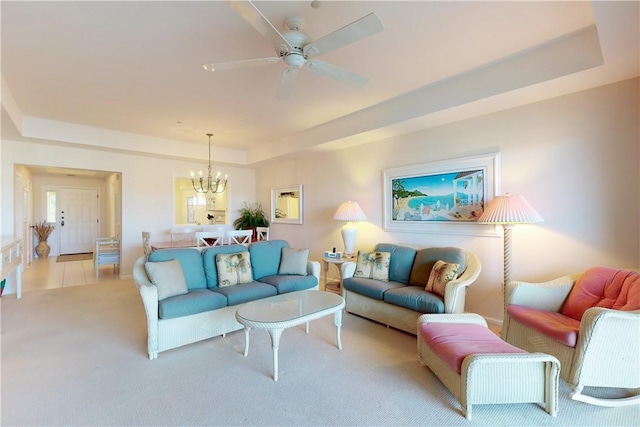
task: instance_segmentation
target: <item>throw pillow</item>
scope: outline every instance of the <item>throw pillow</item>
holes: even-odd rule
[[[221,287],[226,287],[244,283],[248,283],[253,281],[252,271],[249,252],[238,252],[240,253],[224,254],[216,254],[216,265],[218,276],[218,285]]]
[[[446,287],[447,283],[457,278],[460,268],[460,264],[454,263],[448,263],[441,260],[438,260],[434,265],[428,279],[425,289],[427,291],[438,295],[444,297]]]
[[[307,275],[307,264],[309,253],[309,249],[299,249],[284,247],[282,249],[281,259],[278,272],[279,275]]]
[[[186,294],[188,291],[184,274],[180,262],[174,258],[173,260],[157,262],[145,262],[145,269],[150,280],[156,286],[158,293],[158,300],[160,301],[170,297]]]
[[[389,280],[389,276],[390,252],[363,252],[359,251],[358,254],[354,277],[359,277],[373,279],[388,282]]]

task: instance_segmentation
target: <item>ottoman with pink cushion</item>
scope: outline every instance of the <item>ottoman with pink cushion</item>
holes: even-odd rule
[[[487,328],[486,320],[476,314],[467,313],[463,314],[425,314],[418,319],[417,344],[420,362],[428,367],[457,399],[460,403],[462,412],[467,419],[471,419],[473,404],[539,403],[551,416],[556,416],[558,408],[558,384],[560,365],[555,357],[542,353],[529,353],[505,342]]]

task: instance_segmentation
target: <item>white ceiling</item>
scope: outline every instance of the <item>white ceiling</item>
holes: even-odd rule
[[[292,97],[280,101],[275,95],[285,63],[211,73],[204,70],[201,64],[273,56],[271,45],[224,1],[87,1],[1,2],[2,80],[23,120],[15,125],[22,136],[58,140],[62,137],[35,132],[28,125],[42,119],[153,137],[168,143],[177,156],[189,143],[206,144],[206,133],[213,132],[213,145],[248,153],[239,163],[251,164],[304,149],[328,149],[362,143],[639,76],[639,2],[540,1],[536,2],[480,1],[320,1],[317,9],[308,1],[256,1],[256,5],[280,31],[285,17],[298,14],[307,21],[303,31],[315,40],[373,11],[384,22],[384,31],[319,58],[371,78],[364,88],[351,87],[306,70],[301,70]],[[548,54],[556,39],[566,40],[596,24],[597,39],[588,38]],[[7,92],[3,93],[3,105],[7,110]],[[9,133],[3,120],[3,137]]]

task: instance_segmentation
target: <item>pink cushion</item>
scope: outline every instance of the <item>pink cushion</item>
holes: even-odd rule
[[[592,307],[599,307],[625,311],[640,310],[640,272],[603,267],[595,267],[587,270],[578,278],[562,308],[561,313],[574,319],[580,321],[585,311]]]
[[[420,336],[433,352],[454,371],[461,373],[462,364],[466,356],[474,354],[517,353],[528,353],[523,350],[505,342],[484,326],[472,324],[438,323],[422,323],[419,329]]]
[[[555,312],[543,311],[519,305],[509,305],[507,309],[507,313],[518,322],[535,330],[559,343],[575,348],[580,327],[580,322],[574,319]]]

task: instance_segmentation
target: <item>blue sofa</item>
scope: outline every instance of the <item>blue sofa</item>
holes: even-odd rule
[[[342,295],[345,299],[345,311],[417,335],[417,320],[424,313],[464,313],[466,288],[478,277],[481,270],[481,263],[474,254],[461,248],[449,247],[430,247],[383,243],[379,243],[374,247],[373,252],[389,252],[388,281],[377,280],[372,278],[354,277],[356,262],[346,262],[341,265],[342,287]],[[457,278],[447,283],[443,296],[424,290],[432,270],[438,260],[460,264],[462,271]]]
[[[149,359],[154,360],[160,352],[244,328],[235,320],[235,313],[241,304],[251,301],[276,295],[305,289],[318,289],[320,269],[320,263],[316,261],[306,261],[306,274],[278,274],[282,256],[282,250],[289,247],[288,243],[282,239],[252,243],[248,248],[243,245],[230,245],[205,248],[180,248],[152,251],[148,257],[142,256],[136,261],[133,271],[134,281],[141,295],[146,315],[148,336],[147,343]],[[150,278],[145,267],[147,263],[158,263],[173,260],[178,260],[185,278],[187,293],[159,299],[159,290]],[[252,281],[225,287],[220,286],[216,263],[216,254],[234,254],[248,251],[250,256]]]

